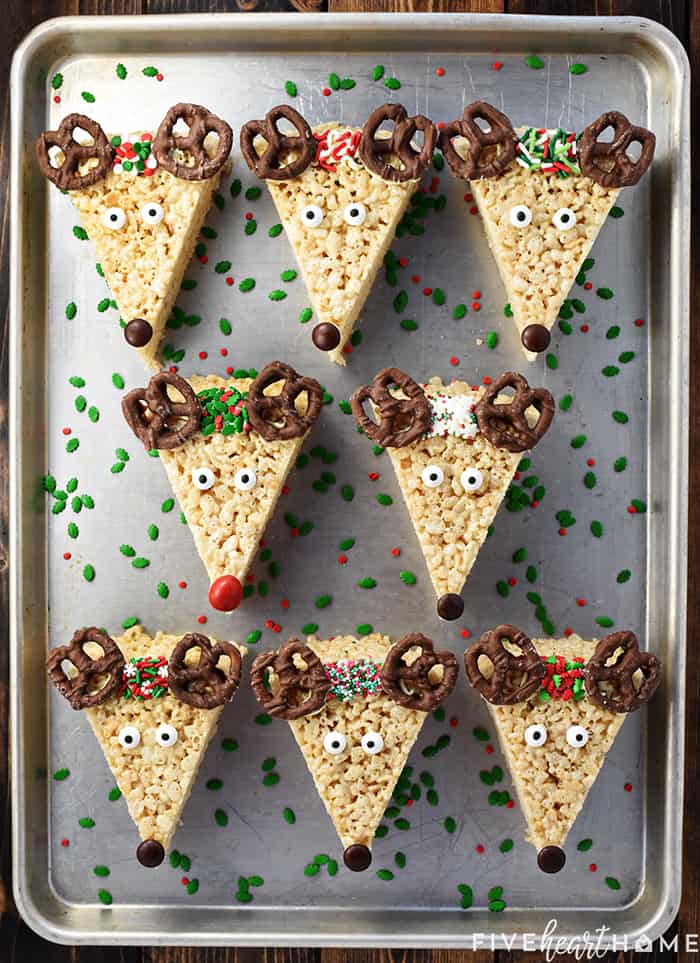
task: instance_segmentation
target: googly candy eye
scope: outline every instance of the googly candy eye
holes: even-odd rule
[[[367,754],[372,755],[379,753],[383,749],[384,745],[383,739],[381,735],[375,731],[371,731],[362,735],[361,744],[362,748]]]
[[[579,725],[571,725],[567,730],[566,736],[567,742],[572,748],[580,748],[586,745],[588,741],[589,735],[588,731],[583,727]]]
[[[199,490],[204,491],[211,489],[214,485],[216,481],[216,477],[212,470],[206,467],[201,467],[193,470],[191,477],[193,485]]]
[[[511,208],[509,212],[509,220],[511,225],[515,227],[526,227],[532,222],[532,212],[525,204],[519,204]]]
[[[347,205],[344,209],[343,213],[344,221],[351,226],[359,226],[364,223],[367,213],[365,206],[361,203],[354,202]]]
[[[111,207],[106,209],[102,216],[102,222],[104,227],[111,230],[120,230],[126,225],[126,214],[120,207]]]
[[[534,747],[543,746],[547,739],[547,730],[545,726],[541,724],[533,724],[528,726],[525,732],[525,741],[527,745]]]
[[[158,744],[162,747],[167,748],[174,745],[178,740],[178,732],[176,728],[169,724],[163,723],[158,726],[155,737]]]
[[[126,749],[134,749],[140,744],[141,738],[139,730],[135,726],[127,725],[121,728],[118,733],[118,740],[121,746]]]
[[[484,474],[477,468],[468,467],[461,473],[460,482],[465,492],[471,493],[479,491],[484,487]]]
[[[155,225],[161,222],[164,217],[164,210],[162,206],[156,203],[148,203],[143,206],[140,211],[142,220],[149,225]]]
[[[421,481],[429,488],[435,488],[442,484],[444,480],[444,472],[438,465],[429,465],[421,472]]]
[[[330,731],[324,736],[323,745],[325,750],[332,755],[339,755],[345,750],[347,741],[345,736],[343,733],[335,731]]]
[[[558,230],[563,231],[571,229],[576,223],[576,215],[573,210],[566,208],[562,208],[557,210],[552,219],[553,224]]]
[[[234,474],[234,484],[237,489],[244,491],[250,490],[256,485],[257,477],[255,471],[249,468],[241,468]]]
[[[322,209],[316,205],[309,204],[302,209],[300,217],[301,221],[306,227],[313,228],[319,227],[324,218],[324,213]]]

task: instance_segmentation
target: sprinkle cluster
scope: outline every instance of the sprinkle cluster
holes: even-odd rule
[[[326,171],[335,172],[339,163],[346,163],[355,169],[359,169],[360,163],[355,159],[361,136],[361,131],[341,130],[337,128],[331,128],[322,132],[314,132],[314,137],[317,141],[316,153],[313,161]]]
[[[329,698],[336,698],[344,702],[356,697],[364,698],[378,691],[381,687],[380,672],[380,664],[370,660],[363,659],[359,660],[346,660],[330,663],[325,665],[326,674],[331,683]]]
[[[115,136],[110,139],[115,151],[113,165],[113,171],[118,174],[129,173],[135,176],[140,174],[148,176],[153,174],[158,165],[156,158],[151,152],[151,145],[153,134],[146,132],[141,134],[140,141],[132,141]]]
[[[429,397],[431,412],[431,424],[428,434],[443,437],[451,435],[463,438],[473,438],[478,432],[477,420],[474,411],[476,400],[475,396],[469,394],[449,395],[442,393],[438,393]]]
[[[201,428],[202,434],[209,435],[217,432],[223,435],[229,435],[235,433],[249,432],[251,429],[246,408],[243,403],[246,393],[234,388],[211,388],[201,391],[197,396],[204,413]]]
[[[566,131],[561,128],[552,131],[545,129],[528,127],[519,139],[516,146],[518,163],[529,171],[555,172],[562,179],[574,174],[581,174],[580,169],[576,162],[578,137],[575,133]]]
[[[162,697],[168,690],[168,664],[166,658],[162,657],[151,657],[135,658],[123,667],[122,682],[119,694],[127,698],[135,698],[141,700]]]
[[[546,674],[541,688],[538,693],[540,701],[546,702],[553,698],[565,701],[573,700],[578,701],[585,697],[583,678],[584,661],[580,659],[568,660],[561,656],[550,656],[541,658],[545,665]]]

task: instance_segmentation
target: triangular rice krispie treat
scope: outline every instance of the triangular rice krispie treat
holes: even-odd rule
[[[442,618],[450,620],[460,618],[465,604],[459,595],[515,473],[523,452],[533,448],[545,433],[554,415],[554,400],[545,388],[531,389],[523,376],[506,371],[486,387],[473,387],[461,381],[445,385],[437,377],[422,387],[399,369],[389,368],[379,371],[371,385],[359,388],[350,399],[356,422],[373,441],[387,449],[438,598],[437,611]],[[372,412],[365,411],[366,401],[371,402]],[[507,388],[514,391],[512,398],[504,393]]]
[[[410,200],[417,189],[422,174],[431,161],[437,135],[432,122],[422,116],[408,117],[403,106],[385,104],[372,113],[362,128],[348,128],[335,123],[325,124],[312,130],[304,118],[290,106],[278,106],[269,111],[265,119],[247,122],[241,130],[241,151],[249,166],[261,179],[265,179],[304,279],[318,323],[313,330],[312,341],[335,362],[344,365],[343,351]],[[294,127],[294,135],[281,132],[277,124],[284,118]],[[422,146],[412,145],[417,131],[422,132]],[[394,124],[391,134],[380,128],[384,122]]]
[[[36,141],[36,153],[41,170],[57,187],[69,192],[96,253],[103,274],[125,323],[124,332],[127,343],[137,348],[146,367],[159,368],[159,350],[164,331],[199,234],[228,161],[233,132],[225,122],[202,106],[181,103],[169,109],[155,136],[147,132],[132,138],[115,136],[109,140],[98,123],[83,115],[71,114],[62,121],[57,131],[45,131]],[[187,136],[173,131],[178,122],[188,125]],[[92,140],[75,140],[76,131],[84,131]]]
[[[310,428],[318,417],[323,403],[323,389],[315,379],[298,375],[289,365],[278,361],[270,363],[255,377],[224,379],[216,376],[184,378],[165,370],[154,376],[145,389],[133,389],[121,401],[125,419],[147,450],[157,449],[210,579],[209,602],[216,610],[231,611],[241,603],[243,580],[257,551],[265,529]]]
[[[452,652],[434,652],[433,641],[418,633],[407,635],[394,645],[389,638],[375,633],[359,639],[347,635],[324,641],[310,639],[308,645],[294,639],[276,651],[260,654],[253,663],[250,682],[260,703],[270,716],[288,720],[321,797],[343,845],[345,866],[354,871],[363,871],[371,864],[371,848],[374,835],[425,718],[452,691],[458,674],[457,662]]]
[[[488,103],[476,102],[465,107],[462,119],[447,124],[440,134],[440,145],[455,176],[469,181],[485,227],[487,239],[499,269],[527,358],[532,360],[549,345],[550,333],[563,303],[622,187],[636,184],[648,168],[654,155],[655,136],[644,128],[632,126],[622,113],[608,111],[577,135],[559,128],[552,130],[531,127],[514,129],[506,116]],[[638,161],[631,158],[627,152],[632,143],[642,147]],[[612,141],[599,140],[602,134],[612,128]],[[485,131],[476,121],[489,125]]]
[[[150,868],[161,864],[176,830],[210,740],[214,736],[224,704],[233,698],[240,680],[241,659],[246,653],[245,647],[229,642],[220,642],[197,633],[179,637],[158,632],[153,639],[138,625],[115,640],[96,627],[77,630],[69,644],[53,649],[46,660],[50,679],[74,709],[84,709],[142,840],[135,855],[141,864]]]
[[[500,625],[486,633],[464,653],[468,681],[487,701],[527,824],[529,841],[538,849],[538,866],[546,873],[556,873],[565,865],[563,846],[628,712],[634,711],[651,698],[661,679],[661,665],[655,655],[640,651],[635,635],[628,631],[616,632],[599,641],[586,641],[575,635],[561,639],[531,639],[513,625]]]

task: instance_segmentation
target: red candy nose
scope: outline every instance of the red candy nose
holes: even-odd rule
[[[208,595],[209,602],[213,608],[225,612],[231,612],[239,606],[242,599],[243,591],[241,583],[235,576],[230,575],[226,575],[218,578],[211,584]]]

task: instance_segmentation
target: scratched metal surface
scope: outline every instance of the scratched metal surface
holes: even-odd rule
[[[25,531],[42,537],[50,645],[66,642],[77,625],[98,623],[116,635],[123,619],[136,615],[147,629],[186,632],[205,611],[207,632],[243,641],[254,628],[264,632],[251,657],[317,621],[320,637],[351,631],[363,621],[393,636],[418,629],[462,655],[462,627],[477,635],[500,620],[517,623],[534,637],[543,634],[525,593],[539,592],[559,635],[568,625],[586,638],[604,634],[594,620],[602,615],[636,631],[668,659],[682,658],[681,640],[662,633],[682,599],[664,606],[653,519],[672,511],[649,469],[657,457],[649,385],[661,393],[647,331],[657,325],[672,340],[683,321],[663,312],[652,252],[666,226],[657,220],[651,177],[621,195],[624,218],[608,221],[594,247],[593,290],[574,289],[586,305],[568,337],[556,328],[551,349],[559,368],[524,361],[512,323],[503,317],[504,293],[477,217],[469,216],[463,185],[443,171],[438,190],[448,198],[444,212],[427,216],[425,236],[397,239],[392,250],[409,261],[394,289],[379,275],[361,316],[362,341],[344,369],[333,366],[311,345],[311,327],[296,320],[308,302],[301,279],[282,285],[279,272],[296,265],[285,238],[266,234],[277,218],[267,192],[252,203],[243,194],[257,183],[234,148],[234,172],[221,189],[226,204],[207,218],[219,237],[207,243],[208,265],[193,262],[185,276],[198,284],[177,299],[184,313],[202,315],[201,324],[169,332],[168,342],[184,352],[181,374],[218,372],[280,358],[320,379],[333,396],[309,440],[338,453],[335,485],[324,495],[310,487],[324,468],[316,458],[294,474],[265,537],[282,573],[272,580],[258,561],[252,574],[271,583],[268,597],[254,596],[231,616],[216,614],[206,604],[207,578],[178,512],[160,512],[170,490],[159,463],[145,454],[122,420],[112,372],[123,375],[127,389],[145,383],[144,373],[122,339],[116,311],[95,308],[108,293],[91,246],[71,234],[78,219],[68,197],[48,191],[45,465],[62,486],[73,475],[96,502],[94,510],[43,517],[45,507],[38,498]],[[50,692],[47,772],[67,766],[70,778],[48,784],[48,837],[34,827],[47,850],[49,890],[71,939],[130,940],[145,924],[160,942],[275,942],[293,911],[301,942],[332,942],[339,925],[347,942],[400,942],[414,913],[433,943],[466,941],[473,931],[540,929],[553,914],[572,930],[597,917],[629,929],[649,898],[662,902],[671,869],[659,860],[662,841],[656,812],[664,783],[647,772],[648,751],[662,758],[660,727],[675,689],[666,689],[650,735],[643,711],[627,721],[567,842],[567,868],[556,878],[539,873],[519,809],[491,806],[479,770],[504,766],[500,789],[513,789],[503,760],[471,735],[475,725],[489,726],[486,711],[461,678],[441,722],[429,717],[408,763],[433,775],[440,802],[435,808],[422,799],[403,812],[411,827],[375,841],[373,867],[366,874],[306,877],[302,869],[319,851],[341,860],[341,847],[285,723],[258,726],[246,669],[240,693],[225,710],[173,844],[193,860],[188,876],[200,880],[197,894],[187,895],[178,869],[144,870],[134,859],[137,837],[124,803],[106,798],[114,781],[86,721]],[[502,108],[514,122],[578,129],[611,106],[650,126],[659,118],[660,78],[641,55],[594,55],[586,44],[543,56],[544,70],[531,70],[522,56],[536,47],[533,35],[505,55],[497,73],[490,50],[402,49],[401,34],[387,37],[383,53],[334,47],[328,54],[299,53],[279,32],[275,49],[246,51],[232,30],[229,50],[185,53],[177,31],[150,57],[119,46],[95,56],[89,47],[50,65],[64,75],[60,107],[41,88],[39,126],[52,126],[70,110],[84,110],[111,133],[155,128],[168,106],[181,99],[204,103],[235,127],[286,100],[284,82],[294,79],[300,92],[293,103],[311,123],[361,123],[376,104],[394,99],[437,120],[456,117],[465,101],[482,98]],[[457,624],[438,621],[427,571],[386,456],[377,457],[336,403],[390,361],[418,378],[459,376],[475,382],[511,367],[573,402],[533,453],[531,471],[547,489],[537,510],[501,511],[463,592],[466,612]],[[265,877],[251,904],[242,908],[233,898],[239,875]],[[321,96],[330,70],[358,81],[354,90]],[[378,61],[402,83],[395,94],[368,78]],[[284,511],[315,523],[309,536],[291,539]],[[511,556],[523,545],[538,575],[531,587]],[[487,912],[487,892],[500,885],[508,908],[503,918]],[[281,780],[274,788],[263,787],[261,762],[274,755]],[[120,543],[132,544],[151,564],[139,572],[119,552]],[[474,289],[481,291],[481,311],[453,321],[453,306],[471,302]],[[600,374],[625,349],[636,354],[614,379]],[[474,887],[474,911],[459,911],[459,883]],[[74,408],[79,393],[101,412],[97,424]],[[658,166],[667,168],[670,128],[659,130]],[[561,538],[555,512],[570,508],[577,523]],[[625,512],[631,498],[645,499],[653,510],[636,518]],[[340,538],[356,538],[345,567],[336,564]],[[430,760],[421,753],[445,732],[450,746]],[[582,485],[588,457],[596,458],[597,488]],[[142,76],[141,68],[153,60],[165,77],[162,84]],[[130,453],[123,473],[110,473],[118,446]],[[95,908],[101,884],[114,895],[110,911]],[[232,287],[212,267],[221,258],[231,260]],[[25,774],[25,792],[46,792],[45,780]],[[496,591],[496,582],[514,576],[519,580],[504,600]],[[396,314],[391,303],[400,288],[409,294],[405,313]],[[244,235],[245,212],[253,211],[259,228],[253,238]],[[422,286],[444,289],[447,305],[437,307]],[[567,67],[580,58],[590,68],[583,78],[572,77]],[[81,441],[77,452],[67,453],[64,426]],[[397,576],[404,568],[417,574],[416,586],[404,586]],[[500,335],[495,351],[479,343],[491,329]],[[243,180],[243,192],[234,200],[228,191],[233,177]],[[112,871],[104,883],[91,872],[98,862]],[[341,484],[355,486],[352,504],[339,497]],[[576,843],[589,836],[595,841],[590,853],[577,852]],[[333,604],[319,612],[313,599],[331,593]],[[237,282],[254,276],[256,290],[243,294]],[[356,585],[367,574],[378,580],[373,592]],[[603,539],[590,536],[593,518],[604,523]],[[404,316],[419,322],[414,334],[398,326]],[[627,426],[611,420],[615,408],[630,414]],[[221,750],[224,736],[239,741],[236,753]],[[281,286],[289,296],[276,304],[267,293]],[[218,318],[229,318],[234,334],[222,336]],[[377,505],[379,491],[393,495],[393,507]],[[285,805],[297,813],[293,828],[281,816]],[[117,60],[129,69],[126,82],[115,78]],[[279,636],[263,627],[270,617],[283,626]],[[87,562],[97,570],[91,585],[81,575]],[[225,829],[214,822],[216,808],[229,814]],[[569,444],[578,433],[589,437],[581,451]],[[614,289],[614,300],[597,298],[597,287]],[[391,883],[375,876],[379,868],[395,870]],[[393,865],[398,850],[408,857],[405,871]],[[617,341],[604,336],[612,324],[623,328]],[[66,535],[70,519],[80,526],[76,541]],[[616,474],[612,462],[624,455],[628,469]],[[498,844],[511,837],[516,846],[504,856]],[[626,585],[615,581],[621,568],[633,572]],[[155,590],[161,580],[171,588],[166,601]],[[224,781],[216,793],[205,788],[213,776]],[[78,391],[67,380],[77,374],[87,381]],[[151,522],[161,530],[155,543],[146,534]],[[69,301],[78,305],[73,321],[64,316]],[[86,815],[97,823],[90,831],[77,824]],[[619,891],[605,886],[606,875],[619,879]],[[454,834],[444,830],[446,816],[457,821]]]

